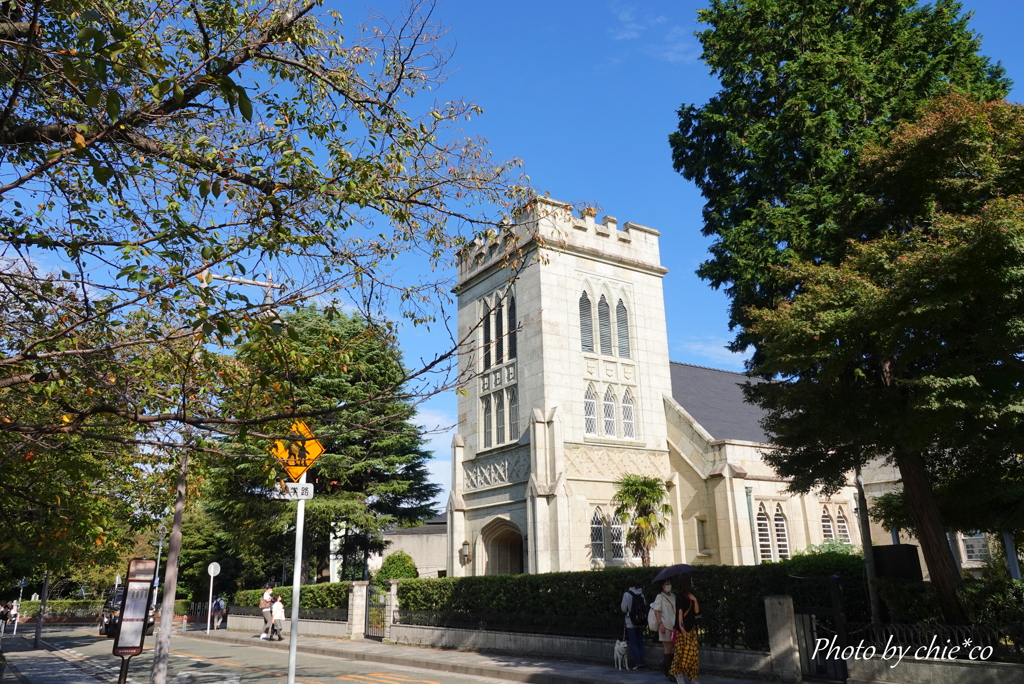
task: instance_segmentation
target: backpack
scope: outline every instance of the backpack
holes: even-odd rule
[[[634,626],[643,626],[647,612],[647,603],[643,594],[636,594],[630,591],[631,597],[631,607],[628,615],[631,622]]]

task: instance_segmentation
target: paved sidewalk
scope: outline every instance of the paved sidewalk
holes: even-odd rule
[[[573,662],[433,649],[383,643],[373,640],[352,641],[320,637],[300,636],[298,642],[298,652],[394,665],[405,666],[533,684],[620,684],[627,682],[634,684],[665,684],[669,681],[661,673],[648,670],[636,671],[616,671],[610,661],[607,666]],[[203,632],[189,632],[189,637],[275,649],[288,650],[288,641],[274,642],[265,641],[250,633],[225,630],[207,635]],[[754,680],[705,675],[699,677],[700,684],[751,684]]]
[[[7,669],[3,674],[4,682],[11,681],[21,684],[98,684],[97,678],[48,649],[33,650],[31,639],[18,637],[4,637],[4,654],[7,660]]]

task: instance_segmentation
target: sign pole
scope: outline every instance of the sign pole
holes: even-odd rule
[[[293,574],[291,622],[290,630],[287,684],[295,684],[297,657],[297,643],[299,620],[299,613],[301,582],[301,572],[303,537],[304,528],[305,499],[298,499],[296,526],[295,556]],[[307,476],[303,473],[299,484],[305,484]]]
[[[221,568],[218,562],[211,562],[208,566],[208,573],[210,577],[210,586],[208,608],[208,614],[207,635],[211,634],[210,633],[212,618],[213,590],[214,579],[220,572]]]

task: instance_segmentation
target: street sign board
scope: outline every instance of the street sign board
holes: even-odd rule
[[[221,571],[221,565],[217,562],[211,562],[208,566],[208,574],[212,577],[219,575]]]
[[[308,425],[304,421],[298,420],[291,425],[291,431],[297,441],[291,441],[287,444],[283,440],[275,442],[271,448],[272,455],[280,461],[291,479],[297,482],[310,466],[326,451],[319,441],[315,439]]]
[[[290,501],[299,500],[308,500],[313,498],[314,490],[314,485],[311,483],[291,483],[279,482],[275,489],[271,491],[270,498],[278,500],[286,500]]]
[[[137,655],[142,652],[154,580],[156,576],[156,559],[132,559],[129,565],[126,585],[120,609],[119,626],[113,649],[113,655],[124,657]]]

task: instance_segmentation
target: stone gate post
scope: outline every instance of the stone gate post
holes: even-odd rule
[[[369,581],[352,581],[350,585],[348,615],[348,626],[345,638],[350,639],[365,639],[367,600],[367,589]]]
[[[765,596],[766,619],[768,631],[773,672],[784,682],[802,682],[802,675],[793,601],[791,596],[785,595]]]
[[[397,594],[399,581],[398,579],[389,579],[390,586],[385,599],[385,628],[384,641],[391,641],[392,626],[395,622],[395,614],[399,607]]]

